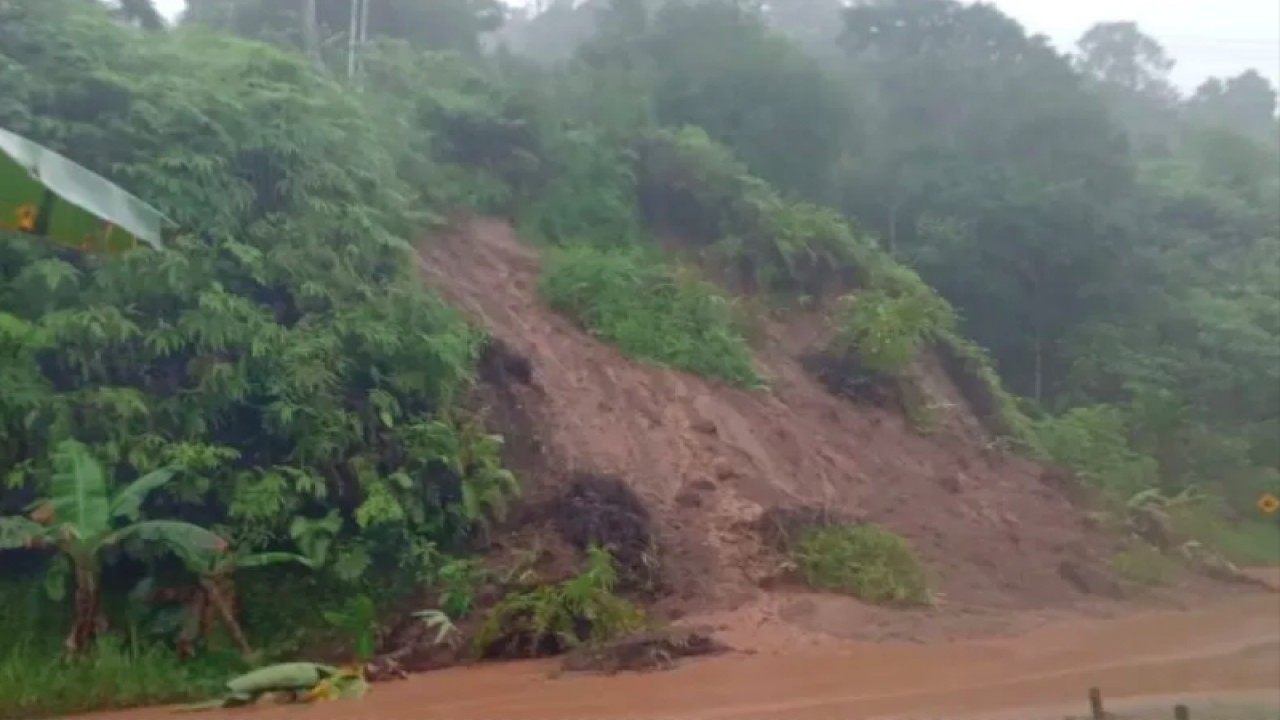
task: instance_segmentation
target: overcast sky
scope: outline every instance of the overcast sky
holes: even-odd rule
[[[1175,82],[1185,90],[1191,90],[1207,77],[1233,75],[1253,67],[1280,85],[1280,0],[996,0],[994,4],[1021,22],[1031,31],[1046,34],[1063,50],[1070,49],[1078,37],[1096,21],[1134,20],[1148,33],[1160,41],[1178,62],[1173,72]],[[185,0],[156,0],[156,4],[168,17],[175,17],[185,5]]]

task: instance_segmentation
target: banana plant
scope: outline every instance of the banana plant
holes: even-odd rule
[[[59,443],[52,456],[53,473],[50,484],[50,497],[36,503],[30,517],[14,516],[0,518],[0,549],[52,547],[59,551],[46,577],[46,588],[55,600],[63,595],[69,578],[74,586],[75,610],[73,625],[64,645],[70,655],[84,650],[107,626],[99,605],[100,574],[108,551],[127,543],[153,543],[172,551],[189,564],[209,563],[227,548],[225,540],[205,528],[178,520],[141,520],[141,506],[149,493],[170,481],[177,469],[163,468],[138,478],[113,495],[109,491],[107,474],[85,445],[72,439]]]
[[[237,619],[237,594],[234,579],[235,572],[245,569],[294,562],[310,568],[315,566],[308,558],[296,554],[284,552],[271,552],[253,553],[238,549],[232,552],[218,555],[191,558],[194,562],[188,562],[188,569],[198,577],[201,591],[190,611],[191,617],[197,625],[194,635],[205,636],[213,628],[213,612],[219,618],[242,654],[247,658],[252,655],[252,649],[244,632]],[[183,638],[188,641],[193,638]]]

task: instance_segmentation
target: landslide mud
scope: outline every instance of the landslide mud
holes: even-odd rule
[[[567,675],[550,679],[551,662],[512,663],[430,673],[375,686],[365,699],[308,706],[269,706],[202,713],[209,720],[553,720],[857,720],[867,718],[932,718],[983,717],[1028,720],[1062,717],[1062,708],[1083,715],[1086,688],[1097,685],[1117,704],[1138,698],[1155,708],[1187,697],[1242,697],[1280,712],[1280,594],[1259,593],[1232,597],[1194,611],[1148,613],[1110,620],[1060,623],[1012,638],[918,645],[840,642],[813,648],[731,655],[688,662],[673,671],[608,677]],[[95,716],[103,720],[171,718],[171,710],[153,709]]]
[[[649,508],[661,548],[662,574],[675,595],[665,603],[683,613],[732,608],[755,600],[779,572],[778,555],[763,546],[754,524],[771,507],[820,507],[837,515],[879,523],[909,538],[924,559],[946,606],[1017,610],[1069,605],[1114,593],[1106,574],[1107,541],[1045,477],[1041,466],[995,450],[945,374],[925,360],[918,369],[939,425],[927,438],[914,430],[893,410],[861,406],[829,393],[804,367],[804,357],[823,344],[826,323],[815,314],[763,321],[762,336],[755,349],[758,368],[769,380],[768,390],[749,391],[631,360],[541,303],[538,292],[540,257],[537,247],[518,241],[508,223],[475,218],[421,244],[419,268],[425,281],[528,364],[530,382],[510,383],[503,403],[519,405],[523,429],[535,431],[545,473],[513,463],[530,499],[561,493],[575,473],[620,477]]]

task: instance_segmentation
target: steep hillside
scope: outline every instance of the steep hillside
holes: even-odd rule
[[[1063,604],[1109,586],[1097,562],[1103,553],[1080,512],[1043,479],[1043,469],[1027,461],[988,450],[954,390],[939,373],[925,371],[931,402],[949,417],[932,436],[921,436],[894,413],[857,407],[828,393],[802,369],[801,359],[819,340],[821,323],[799,319],[771,324],[757,362],[769,382],[769,390],[743,390],[673,371],[635,363],[539,303],[537,248],[520,242],[505,222],[474,219],[422,244],[420,266],[426,280],[529,365],[527,379],[489,372],[492,421],[515,442],[511,458],[535,502],[554,497],[574,475],[610,475],[623,479],[648,506],[657,524],[663,572],[680,612],[732,607],[753,599],[780,574],[780,558],[766,548],[757,529],[760,516],[768,509],[809,507],[885,525],[911,539],[927,563],[943,602],[955,606],[1013,609]]]

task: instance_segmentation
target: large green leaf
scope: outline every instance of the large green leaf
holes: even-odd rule
[[[112,518],[122,517],[130,521],[136,521],[139,516],[142,502],[151,491],[169,482],[177,471],[175,468],[162,468],[137,479],[118,493],[112,501],[110,514]]]
[[[82,539],[93,538],[106,533],[110,527],[110,506],[105,475],[102,467],[92,455],[86,446],[76,440],[65,440],[58,445],[53,455],[54,472],[52,476],[50,503],[52,507],[54,524],[69,530]]]
[[[33,543],[45,536],[46,528],[28,518],[19,516],[0,517],[0,550],[13,549],[28,547]]]
[[[236,564],[237,569],[260,567],[291,562],[295,562],[308,567],[315,567],[311,560],[300,555],[284,552],[267,552],[242,556],[237,559]]]
[[[46,237],[56,243],[88,250],[118,252],[135,246],[139,241],[160,249],[162,229],[170,222],[159,211],[109,181],[53,151],[0,127],[0,230],[29,232]]]
[[[176,554],[191,568],[202,568],[211,566],[217,555],[224,551],[227,545],[226,541],[218,535],[206,529],[190,523],[170,520],[152,520],[135,523],[115,531],[103,539],[102,545],[122,543],[128,541],[156,543],[164,546]]]
[[[43,585],[48,598],[56,603],[65,598],[68,582],[73,573],[72,561],[68,555],[60,554],[54,558],[45,574]]]

